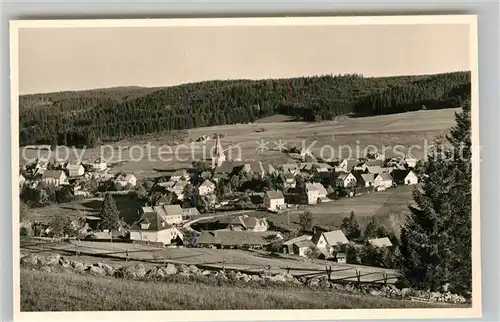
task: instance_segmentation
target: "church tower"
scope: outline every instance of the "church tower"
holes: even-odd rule
[[[221,165],[225,160],[226,162],[226,157],[222,148],[222,146],[220,140],[219,134],[217,134],[216,142],[215,151],[214,155],[212,159],[212,167],[215,168],[221,166]]]

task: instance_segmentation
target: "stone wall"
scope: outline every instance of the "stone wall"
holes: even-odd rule
[[[340,284],[329,281],[326,276],[309,278],[300,277],[296,278],[290,274],[282,273],[274,274],[267,272],[248,274],[233,270],[207,270],[201,269],[194,265],[177,265],[170,263],[163,265],[156,265],[149,269],[142,263],[113,267],[100,261],[92,264],[73,260],[55,253],[47,256],[32,254],[21,257],[21,265],[26,268],[48,272],[73,272],[98,276],[110,276],[116,278],[172,281],[173,280],[183,281],[191,280],[221,283],[250,283],[265,286],[279,285],[298,286],[303,286],[313,289],[324,291],[333,291],[354,294],[359,294],[403,300],[450,303],[467,303],[466,299],[456,294],[414,290],[409,288],[399,289],[392,285],[362,285],[358,287],[353,283]]]

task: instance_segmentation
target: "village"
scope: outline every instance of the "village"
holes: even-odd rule
[[[371,227],[372,233],[365,233],[362,239],[360,232],[352,232],[352,225],[356,226],[354,215],[346,212],[343,226],[331,231],[314,224],[314,219],[308,209],[326,203],[335,208],[336,200],[371,193],[375,194],[399,186],[418,185],[417,160],[411,157],[388,158],[376,153],[369,153],[363,158],[355,159],[321,160],[305,147],[286,152],[292,161],[282,164],[274,164],[270,161],[229,161],[218,134],[214,134],[215,146],[213,157],[205,162],[194,162],[191,168],[177,169],[167,176],[143,184],[131,173],[110,174],[108,164],[98,158],[91,160],[66,163],[39,159],[22,167],[19,178],[21,198],[47,198],[47,192],[36,194],[32,191],[53,190],[57,199],[67,200],[92,198],[96,195],[118,196],[134,192],[141,205],[136,210],[136,217],[124,220],[122,215],[119,224],[106,227],[98,214],[87,214],[72,224],[79,238],[89,240],[116,240],[165,247],[231,249],[255,249],[275,252],[307,258],[318,258],[340,263],[360,263],[386,267],[392,266],[376,263],[373,259],[363,260],[358,255],[349,255],[349,250],[369,245],[370,249],[392,249],[398,238],[381,227]],[[290,212],[300,212],[300,229],[293,231],[279,226],[269,219],[269,215],[288,217]],[[47,223],[35,223],[30,224],[39,228],[31,235],[55,237],[56,231]]]

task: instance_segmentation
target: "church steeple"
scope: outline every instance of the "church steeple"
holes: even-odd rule
[[[215,168],[221,166],[221,165],[225,160],[226,162],[226,157],[224,153],[224,151],[222,147],[219,134],[217,134],[216,142],[215,151],[214,155],[212,159],[212,167]]]

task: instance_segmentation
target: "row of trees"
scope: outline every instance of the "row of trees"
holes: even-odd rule
[[[159,89],[141,89],[135,88],[41,94],[20,97],[20,144],[82,145],[91,146],[101,141],[116,140],[151,133],[216,125],[252,122],[261,117],[282,113],[307,121],[329,120],[337,116],[353,112],[361,114],[386,114],[418,109],[424,104],[430,108],[456,107],[457,103],[470,95],[470,72],[459,72],[426,76],[408,76],[373,78],[365,78],[359,75],[304,77],[289,79],[251,81],[247,80],[236,80],[203,82]]]

